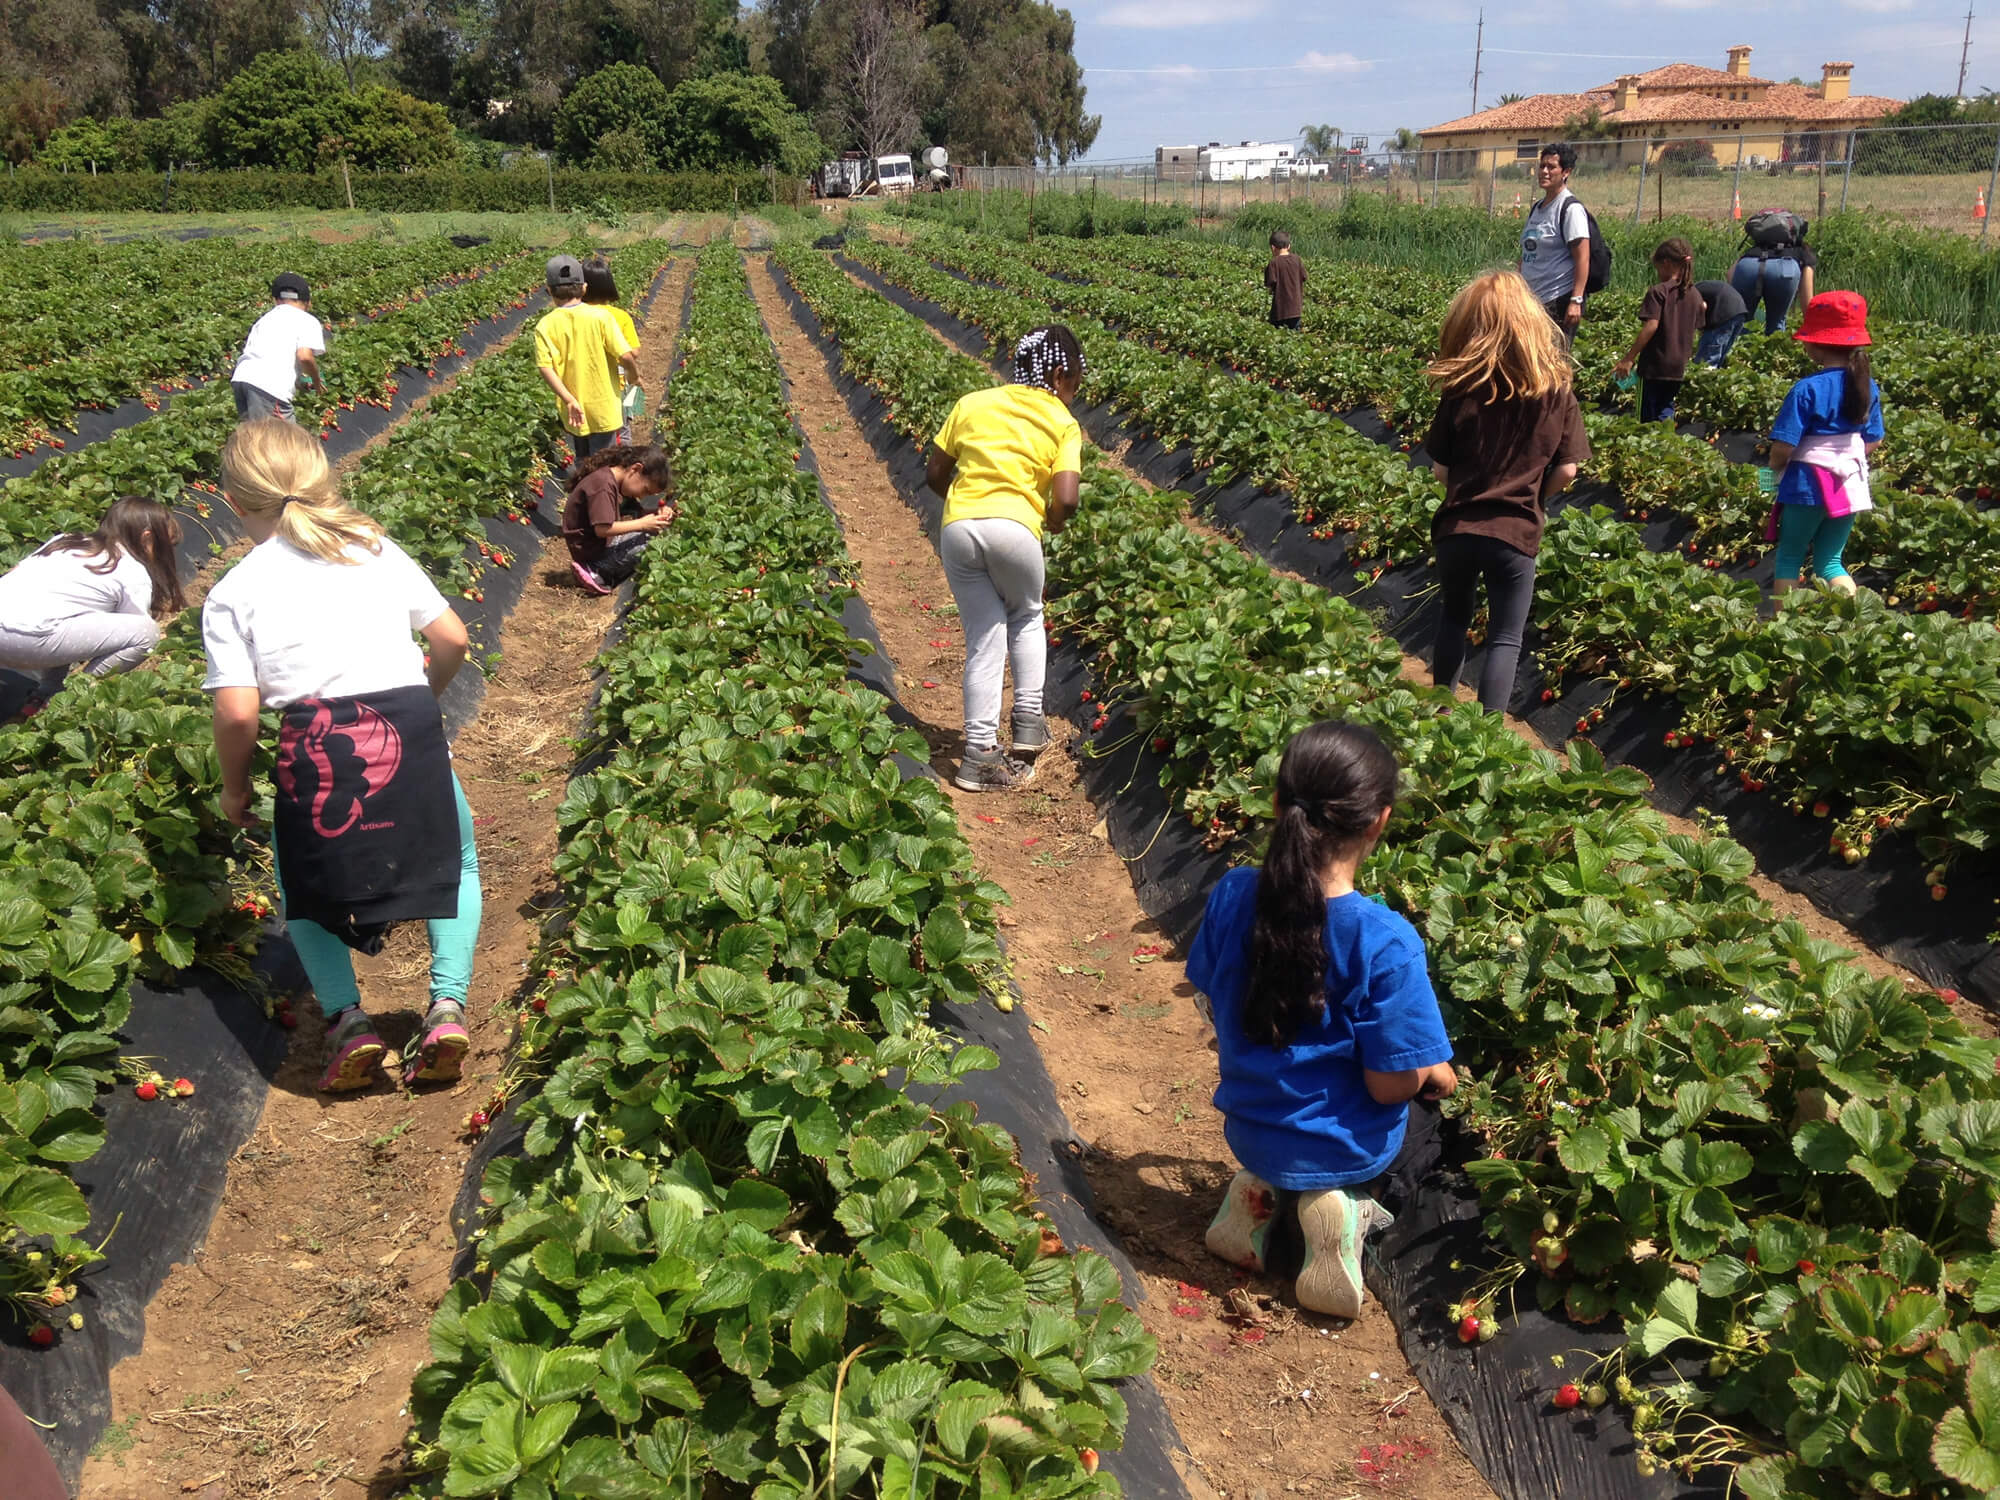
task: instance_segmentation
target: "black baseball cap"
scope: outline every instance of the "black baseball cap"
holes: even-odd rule
[[[552,288],[571,286],[581,289],[585,284],[584,268],[575,256],[560,253],[548,260],[545,271],[547,284]]]
[[[292,272],[285,272],[278,275],[271,284],[271,293],[274,298],[301,301],[310,301],[310,290],[308,284],[302,275]]]

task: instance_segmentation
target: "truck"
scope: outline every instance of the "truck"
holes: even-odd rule
[[[826,162],[813,177],[815,196],[833,198],[908,194],[914,189],[913,159],[907,154],[887,154],[872,158],[858,151],[848,151],[836,160]]]

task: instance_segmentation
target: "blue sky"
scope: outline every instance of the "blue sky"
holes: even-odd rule
[[[1470,105],[1477,0],[1404,0],[1387,4],[1303,4],[1282,0],[1069,0],[1091,110],[1104,116],[1093,159],[1149,158],[1155,145],[1293,139],[1302,123],[1330,123],[1372,139],[1405,124],[1417,129],[1463,115]],[[1673,60],[1723,67],[1727,45],[1752,45],[1751,71],[1761,78],[1818,80],[1822,61],[1853,60],[1855,92],[1897,96],[1950,91],[1956,82],[1966,4],[1900,0],[1788,0],[1774,4],[1727,3],[1723,0],[1504,0],[1486,5],[1486,53],[1479,100],[1488,107],[1503,93],[1572,92]],[[1977,0],[1967,91],[2000,86],[2000,0]]]

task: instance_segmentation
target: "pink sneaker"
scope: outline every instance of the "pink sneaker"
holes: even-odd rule
[[[373,1030],[372,1023],[359,1006],[348,1007],[329,1031],[327,1041],[331,1058],[318,1083],[318,1088],[325,1092],[347,1092],[366,1088],[375,1081],[385,1046]]]
[[[594,595],[601,596],[610,595],[613,591],[592,570],[581,563],[572,560],[572,572],[586,591]]]
[[[424,1034],[414,1057],[409,1059],[404,1076],[405,1083],[455,1081],[460,1077],[463,1061],[470,1045],[462,1004],[456,1000],[440,999],[432,1003],[424,1021]]]

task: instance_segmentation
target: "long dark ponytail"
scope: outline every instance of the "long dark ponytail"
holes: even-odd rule
[[[1302,730],[1289,742],[1280,764],[1275,792],[1278,815],[1258,882],[1248,984],[1243,1009],[1244,1033],[1253,1044],[1283,1047],[1324,1012],[1327,957],[1325,943],[1326,902],[1320,876],[1330,860],[1354,851],[1385,808],[1394,805],[1399,767],[1387,744],[1369,728],[1341,721],[1322,721]]]
[[[1846,349],[1843,364],[1845,377],[1841,408],[1842,421],[1859,427],[1866,423],[1873,405],[1872,367],[1868,347],[1852,346]]]

